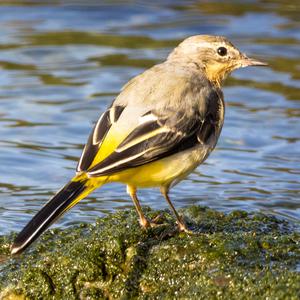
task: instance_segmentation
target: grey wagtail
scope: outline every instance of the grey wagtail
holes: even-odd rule
[[[198,35],[187,38],[172,51],[165,62],[154,66],[129,81],[124,87],[108,109],[101,115],[89,137],[77,166],[75,177],[68,183],[39,211],[19,234],[11,247],[11,254],[20,253],[42,234],[53,222],[98,187],[111,182],[120,182],[127,185],[127,191],[132,199],[139,217],[140,224],[144,229],[154,225],[144,215],[136,194],[137,188],[158,187],[175,214],[179,230],[187,231],[187,227],[173,206],[168,195],[170,188],[179,182],[205,160],[216,145],[223,125],[224,117],[224,103],[221,82],[235,69],[250,66],[265,66],[265,63],[249,58],[224,37],[218,36]]]

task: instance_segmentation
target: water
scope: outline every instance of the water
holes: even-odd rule
[[[171,195],[176,208],[195,204],[206,205],[218,210],[229,211],[236,209],[267,212],[299,223],[300,210],[300,6],[298,1],[236,1],[220,3],[208,1],[12,1],[3,0],[0,4],[0,146],[0,235],[20,230],[49,197],[73,176],[77,160],[93,124],[118,93],[122,85],[135,75],[154,64],[163,60],[172,48],[185,37],[196,34],[208,34],[225,35],[247,54],[268,62],[270,68],[249,68],[235,72],[225,85],[224,92],[227,103],[225,125],[217,147],[208,160],[172,191]],[[100,189],[74,208],[55,226],[66,226],[82,221],[93,222],[97,216],[132,206],[123,186],[116,183]],[[148,189],[140,192],[141,203],[157,209],[167,208],[167,204],[156,190]]]

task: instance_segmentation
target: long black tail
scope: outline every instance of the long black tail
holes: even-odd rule
[[[48,202],[45,205],[31,220],[18,235],[11,247],[11,254],[15,254],[20,253],[25,249],[41,235],[53,222],[73,206],[80,200],[89,194],[93,189],[85,185],[86,181],[70,181]]]

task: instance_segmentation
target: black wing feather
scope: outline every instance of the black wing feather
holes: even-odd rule
[[[87,171],[94,159],[100,147],[102,142],[110,129],[112,124],[118,120],[120,116],[124,109],[124,106],[115,106],[109,109],[102,114],[93,129],[90,135],[83,151],[80,159],[76,169],[78,172],[83,171]],[[113,118],[111,121],[110,114],[111,109],[113,109]]]

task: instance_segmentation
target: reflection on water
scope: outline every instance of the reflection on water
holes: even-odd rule
[[[224,90],[227,104],[225,125],[217,148],[207,161],[172,191],[174,202],[177,207],[195,204],[208,205],[216,209],[228,211],[233,209],[260,210],[293,220],[300,220],[300,112],[300,28],[299,15],[300,7],[298,1],[268,0],[243,2],[191,1],[137,1],[87,1],[5,1],[0,2],[0,23],[1,27],[0,46],[0,175],[0,234],[20,229],[51,195],[74,174],[76,163],[93,123],[131,77],[165,58],[168,53],[179,41],[188,36],[200,33],[226,35],[244,51],[270,63],[270,68],[252,68],[236,72],[226,83]],[[63,218],[58,226],[65,226],[80,221],[94,222],[95,217],[114,210],[132,206],[123,185],[113,184],[104,187],[82,202]],[[167,208],[166,204],[156,190],[144,190],[140,192],[143,204],[156,208]]]

